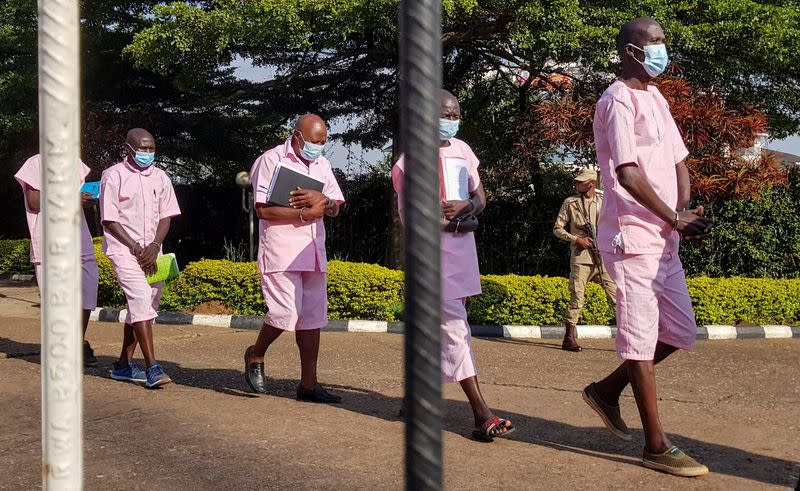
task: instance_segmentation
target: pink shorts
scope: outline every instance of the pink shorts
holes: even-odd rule
[[[82,279],[82,310],[94,310],[97,306],[99,274],[98,267],[94,256],[81,257]],[[33,263],[37,282],[40,288],[43,283],[43,269],[41,263]]]
[[[617,321],[616,350],[621,358],[635,360],[653,360],[657,341],[689,351],[694,350],[697,328],[683,268],[677,253],[643,255],[603,253],[603,259],[609,274],[617,285],[616,304]]]
[[[126,324],[148,321],[156,318],[162,290],[162,282],[148,284],[144,273],[137,261],[132,255],[120,255],[109,256],[118,281],[126,297],[128,309],[125,320]]]
[[[320,329],[328,325],[327,310],[327,290],[326,273],[318,271],[287,271],[261,274],[262,289],[268,311],[265,318],[266,324],[287,331]]]
[[[465,299],[442,300],[441,315],[441,366],[442,378],[444,382],[457,382],[477,375],[476,365],[471,346],[471,333],[467,318],[467,314],[465,306]]]

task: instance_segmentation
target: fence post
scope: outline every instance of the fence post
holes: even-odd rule
[[[80,233],[79,167],[80,153],[80,109],[79,8],[77,0],[39,0],[38,11],[39,142],[42,161],[41,176],[42,183],[41,208],[43,228],[43,270],[41,329],[42,431],[42,468],[43,488],[49,490],[78,490],[82,488],[82,361]]]
[[[441,8],[439,0],[402,0],[400,6],[399,22],[400,32],[399,78],[400,82],[400,146],[405,163],[404,203],[405,221],[406,308],[405,365],[406,389],[405,405],[406,415],[406,490],[438,490],[442,488],[441,386],[440,361],[440,215],[438,163],[439,146],[438,125],[440,113],[441,65]]]

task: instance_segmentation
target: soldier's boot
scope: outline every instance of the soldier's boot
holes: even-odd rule
[[[581,347],[577,342],[577,329],[574,324],[566,323],[566,330],[561,349],[565,351],[574,352],[578,352],[583,351]]]

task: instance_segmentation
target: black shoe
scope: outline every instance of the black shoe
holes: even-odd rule
[[[85,367],[96,367],[99,363],[97,359],[94,354],[93,350],[90,345],[89,342],[84,340],[83,345],[83,362]]]
[[[264,369],[264,363],[250,363],[250,353],[253,346],[249,346],[244,353],[244,362],[245,370],[244,377],[247,384],[253,392],[264,394],[267,393],[265,382],[266,377]]]
[[[332,395],[324,388],[320,384],[316,384],[315,388],[312,390],[307,389],[301,385],[298,385],[297,392],[297,400],[302,401],[324,403],[333,403],[333,404],[341,402],[342,398],[340,396]]]

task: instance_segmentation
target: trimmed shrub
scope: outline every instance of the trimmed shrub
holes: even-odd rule
[[[774,323],[787,324],[800,324],[800,280],[783,280],[740,278],[691,278],[688,282],[698,324]],[[568,279],[556,277],[505,275],[487,275],[482,277],[483,294],[469,299],[467,306],[470,322],[478,324],[561,325],[569,299]],[[234,263],[217,260],[204,260],[189,264],[182,272],[181,276],[169,285],[162,300],[162,310],[190,311],[205,302],[216,300],[236,314],[259,315],[265,313],[256,263]],[[403,273],[376,265],[331,261],[328,266],[329,318],[334,319],[368,319],[390,321],[402,320],[403,311]],[[614,313],[606,301],[604,292],[598,284],[590,282],[587,288],[581,320],[582,324],[608,324],[614,322]]]
[[[162,310],[192,311],[200,304],[211,301],[219,301],[236,314],[249,315],[264,315],[265,307],[256,263],[235,263],[223,260],[204,260],[188,264],[177,279],[170,284],[162,299]],[[376,265],[330,261],[328,267],[329,319],[374,319],[391,321],[398,320],[396,303],[402,299],[403,273]]]
[[[709,278],[701,277],[688,279],[689,290],[698,324],[733,324],[740,323],[763,324],[797,324],[800,320],[800,280],[755,278]]]
[[[561,325],[564,321],[564,316],[569,300],[568,279],[559,277],[504,275],[487,275],[482,277],[483,294],[469,299],[467,306],[470,322],[484,324],[531,325]],[[587,284],[583,310],[581,316],[581,323],[590,324],[606,324],[614,320],[614,312],[607,303],[604,292],[598,284],[591,282]]]
[[[261,290],[259,273],[255,262],[242,263],[223,260],[203,260],[191,263],[184,268],[179,277],[170,283],[162,297],[161,310],[193,311],[200,304],[211,301],[219,301],[237,314],[248,315],[257,315],[264,314],[265,308]]]
[[[0,275],[23,274],[31,274],[35,271],[30,260],[30,239],[20,239],[18,240],[0,240]]]
[[[688,279],[688,286],[698,324],[800,324],[800,279],[732,278],[697,277]],[[482,277],[483,294],[469,299],[467,306],[470,322],[478,324],[561,325],[569,299],[568,279],[559,277],[504,275],[487,275]],[[237,263],[221,260],[203,260],[188,264],[177,279],[165,286],[160,310],[191,311],[206,302],[218,301],[235,314],[262,315],[265,311],[256,263]],[[328,286],[329,318],[334,319],[368,319],[390,321],[402,320],[404,291],[403,272],[370,264],[330,261],[328,265]],[[124,307],[125,299],[109,260],[101,251],[102,237],[94,239],[99,272],[99,304],[108,307]],[[588,283],[581,320],[582,324],[606,324],[614,322],[614,313],[606,301],[602,288],[594,283]],[[28,254],[29,240],[0,240],[0,274],[31,271]]]
[[[96,259],[98,266],[99,273],[98,296],[98,305],[109,307],[124,307],[126,303],[124,293],[120,287],[110,261],[102,252],[102,237],[95,237],[93,240]]]
[[[404,277],[402,271],[392,270],[381,266],[362,263],[351,263],[339,261],[330,261],[328,265],[328,298],[329,318],[334,319],[370,319],[390,321],[399,321],[402,313],[398,307],[403,298],[404,284]]]

